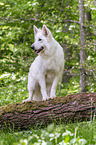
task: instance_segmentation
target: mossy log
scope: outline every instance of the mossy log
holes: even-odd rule
[[[32,101],[19,104],[19,103],[3,106],[0,107],[0,129],[8,127],[14,127],[14,129],[18,129],[19,128],[20,130],[29,129],[30,127],[41,126],[45,126],[49,124],[50,123],[54,122],[59,123],[57,122],[64,123],[73,122],[94,119],[95,114],[96,110],[96,93],[80,93],[76,94],[68,95],[64,97],[57,97],[53,99],[50,99],[46,101],[39,101],[41,102]]]

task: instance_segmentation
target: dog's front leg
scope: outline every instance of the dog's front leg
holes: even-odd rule
[[[36,81],[32,76],[31,78],[31,73],[29,71],[28,78],[28,88],[29,94],[29,98],[26,98],[28,99],[21,101],[24,102],[25,102],[33,100],[33,92],[35,88]]]
[[[52,88],[51,86],[50,98],[52,99],[56,97],[55,95],[57,86],[58,85],[59,77],[60,76],[56,76],[53,81]]]
[[[29,98],[22,101],[22,103],[29,101],[33,100],[32,99],[33,91],[29,91]]]
[[[47,94],[46,87],[45,77],[46,76],[42,75],[39,80],[39,84],[41,88],[41,92],[43,99],[43,100],[47,100],[49,98]]]

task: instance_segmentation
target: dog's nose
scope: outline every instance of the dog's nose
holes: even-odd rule
[[[31,45],[31,49],[35,50],[34,49],[34,45]]]

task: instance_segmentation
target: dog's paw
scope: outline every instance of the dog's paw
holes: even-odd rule
[[[49,97],[52,99],[56,97],[55,95],[53,96],[53,95]]]
[[[29,98],[24,100],[23,99],[22,103],[29,101],[31,101]]]
[[[50,97],[45,97],[44,96],[43,101],[47,101],[49,98]]]

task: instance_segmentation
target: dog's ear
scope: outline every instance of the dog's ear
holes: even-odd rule
[[[45,26],[47,25],[43,25],[42,29],[43,33],[46,37],[51,37],[51,33],[50,30]]]
[[[34,34],[36,35],[39,29],[34,25]]]

